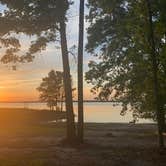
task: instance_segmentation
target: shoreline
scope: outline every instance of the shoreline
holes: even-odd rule
[[[13,115],[15,111],[17,115],[18,113],[19,115],[19,113],[23,115],[24,116],[22,113],[26,114],[31,112],[32,114],[34,113],[38,114],[39,118],[41,113],[41,115],[43,114],[50,115],[51,120],[47,119],[50,121],[53,121],[57,119],[52,117],[57,117],[58,114],[58,116],[61,115],[65,115],[66,112],[64,111],[60,112],[62,111],[51,111],[48,109],[38,108],[34,108],[18,107],[20,108],[16,107],[0,107],[0,113],[2,112],[6,114],[11,112]],[[95,117],[94,120],[91,113],[91,118],[89,122],[88,119],[85,119],[85,123],[99,123],[103,124],[102,123],[106,124],[113,123],[130,124],[130,121],[132,126],[133,125],[134,125],[130,120],[126,121],[123,121],[124,120],[120,117],[123,117],[120,115],[118,116],[122,119],[122,122],[117,120],[118,121],[114,121],[112,117],[110,115],[110,122],[108,117],[107,120],[103,119],[103,121],[98,119],[97,120],[96,122],[95,119],[96,121]],[[134,124],[156,124],[156,122],[151,119],[142,119],[144,118],[140,119]],[[75,122],[77,123],[77,112],[75,112],[75,120],[76,120]],[[86,116],[88,115],[86,111]],[[10,115],[11,114],[7,115],[10,116]],[[111,109],[110,112],[111,114]],[[102,113],[101,111],[100,113]]]

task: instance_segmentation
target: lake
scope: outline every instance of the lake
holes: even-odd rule
[[[123,123],[128,123],[132,120],[132,116],[131,112],[128,112],[125,116],[121,116],[120,114],[121,108],[121,104],[119,103],[116,104],[111,102],[84,102],[84,118],[85,122],[89,122],[104,123],[116,122]],[[0,103],[0,107],[2,108],[6,107],[7,108],[23,108],[23,107],[35,109],[45,109],[47,108],[46,103]],[[153,123],[153,121],[149,119],[139,119],[139,122],[137,123]],[[74,110],[76,117],[76,121],[77,119],[77,102],[74,102]]]

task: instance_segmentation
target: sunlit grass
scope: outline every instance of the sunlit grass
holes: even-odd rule
[[[11,108],[1,108],[0,111],[0,137],[6,138],[4,137],[19,136],[28,136],[47,136],[51,135],[52,136],[61,134],[64,130],[65,124],[58,122],[60,123],[49,123],[49,121],[51,121],[65,118],[65,113],[57,112],[53,112],[41,110],[35,110]]]
[[[152,157],[148,154],[153,154],[153,160],[150,164],[158,165],[154,161],[163,160],[165,164],[165,158],[159,155],[155,149],[157,142],[156,128],[155,124],[138,124],[134,125],[113,123],[108,124],[88,123],[85,124],[85,145],[74,148],[63,146],[62,143],[66,135],[66,123],[59,122],[55,123],[48,123],[48,121],[58,118],[61,113],[56,112],[20,109],[7,109],[0,109],[1,116],[0,117],[0,166],[44,166],[61,165],[66,166],[70,165],[91,166],[98,166],[94,163],[104,163],[105,161],[109,163],[108,165],[113,162],[117,163],[118,160],[119,165],[129,165],[127,161],[135,161],[137,157],[141,161],[146,162],[147,158],[150,161]]]

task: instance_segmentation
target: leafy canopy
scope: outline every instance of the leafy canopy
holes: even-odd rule
[[[5,63],[14,62],[28,62],[32,61],[36,52],[39,52],[46,48],[48,43],[57,41],[58,37],[56,32],[59,31],[59,22],[66,19],[66,13],[68,9],[71,2],[67,0],[36,0],[38,1],[30,0],[0,0],[0,4],[4,5],[6,6],[5,10],[0,12],[0,48],[6,48],[5,53],[2,58],[1,61]],[[21,44],[18,37],[16,36],[20,34],[24,34],[31,37],[33,39],[27,52],[23,54],[21,52],[20,54]]]
[[[46,102],[48,107],[51,107],[49,108],[53,110],[55,109],[53,108],[58,106],[58,102],[62,100],[60,99],[63,99],[64,93],[63,76],[63,72],[51,70],[48,74],[48,76],[43,78],[42,81],[42,82],[38,88],[37,89],[40,93],[40,97],[41,101]]]
[[[89,14],[87,17],[90,23],[90,27],[88,29],[88,43],[86,46],[87,51],[99,58],[99,62],[92,61],[88,64],[90,69],[86,74],[86,80],[93,85],[92,91],[98,94],[98,100],[115,100],[122,101],[123,105],[122,114],[124,114],[129,107],[133,112],[133,117],[151,117],[155,118],[154,105],[152,64],[151,53],[151,46],[149,40],[149,33],[148,10],[145,0],[138,0],[134,1],[130,0],[89,0]],[[160,105],[163,110],[166,103],[166,26],[165,13],[164,9],[166,5],[165,1],[157,1],[152,0],[151,3],[153,14],[153,22],[154,26],[156,50],[158,65]]]

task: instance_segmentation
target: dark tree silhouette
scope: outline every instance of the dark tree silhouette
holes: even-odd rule
[[[3,38],[5,41],[12,33],[12,35],[20,33],[24,33],[25,35],[32,36],[36,38],[36,40],[32,42],[28,52],[23,55],[19,55],[20,43],[18,42],[19,49],[11,48],[13,49],[7,48],[6,53],[1,60],[5,63],[12,62],[14,58],[14,60],[20,62],[28,62],[32,61],[36,52],[39,52],[46,48],[48,43],[57,41],[58,34],[60,33],[60,38],[61,44],[64,78],[65,94],[67,117],[67,140],[72,142],[75,137],[75,129],[73,108],[72,97],[72,92],[70,74],[70,69],[69,65],[67,45],[66,36],[66,27],[65,22],[67,21],[66,17],[66,13],[69,8],[70,1],[66,0],[53,0],[55,1],[50,0],[44,1],[46,0],[40,0],[36,1],[32,0],[0,0],[0,2],[8,8],[5,13],[0,15],[0,23],[1,27],[0,32],[0,38],[2,42]]]
[[[165,34],[166,20],[164,8],[166,7],[166,1],[162,0],[161,1],[147,0],[136,1],[128,0],[124,2],[123,0],[117,1],[113,1],[107,0],[103,1],[97,0],[88,0],[90,10],[88,18],[90,25],[88,29],[88,43],[86,47],[87,51],[100,58],[99,62],[91,61],[89,64],[90,69],[86,74],[87,81],[93,85],[92,91],[98,94],[98,100],[108,100],[113,99],[122,102],[122,109],[121,114],[125,115],[126,111],[131,110],[133,114],[133,118],[152,118],[158,122],[159,144],[161,148],[163,145],[163,138],[162,134],[164,126],[166,108],[165,110],[166,98],[166,45]]]
[[[80,6],[79,23],[79,35],[78,52],[78,139],[80,143],[83,143],[83,134],[84,136],[83,132],[84,128],[83,123],[84,123],[83,116],[83,51],[84,35],[84,0],[80,0]]]
[[[67,125],[67,137],[69,142],[71,142],[75,141],[76,137],[75,128],[74,116],[73,112],[73,108],[72,91],[71,85],[70,72],[69,62],[68,53],[67,43],[66,34],[66,26],[64,21],[65,18],[62,17],[60,23],[60,28],[61,44],[62,56],[63,62],[64,80],[65,94],[66,104],[67,118],[68,116]]]
[[[62,96],[64,96],[64,91],[63,76],[63,72],[51,70],[48,74],[48,76],[43,78],[42,81],[42,82],[38,88],[37,89],[40,93],[40,100],[46,102],[48,107],[50,108],[50,110],[54,111],[54,110],[58,111],[62,110],[61,105],[58,104],[62,102],[60,101],[63,100]]]
[[[158,69],[157,58],[156,45],[154,37],[154,27],[152,19],[152,12],[150,0],[146,0],[147,4],[148,13],[149,23],[149,43],[151,48],[150,52],[151,51],[152,64],[153,74],[154,91],[155,103],[155,107],[157,116],[158,126],[159,141],[159,145],[162,149],[164,146],[164,140],[163,135],[164,123],[163,121],[165,120],[164,116],[165,116],[164,112],[165,111],[160,108],[160,102],[159,91],[158,74]]]

